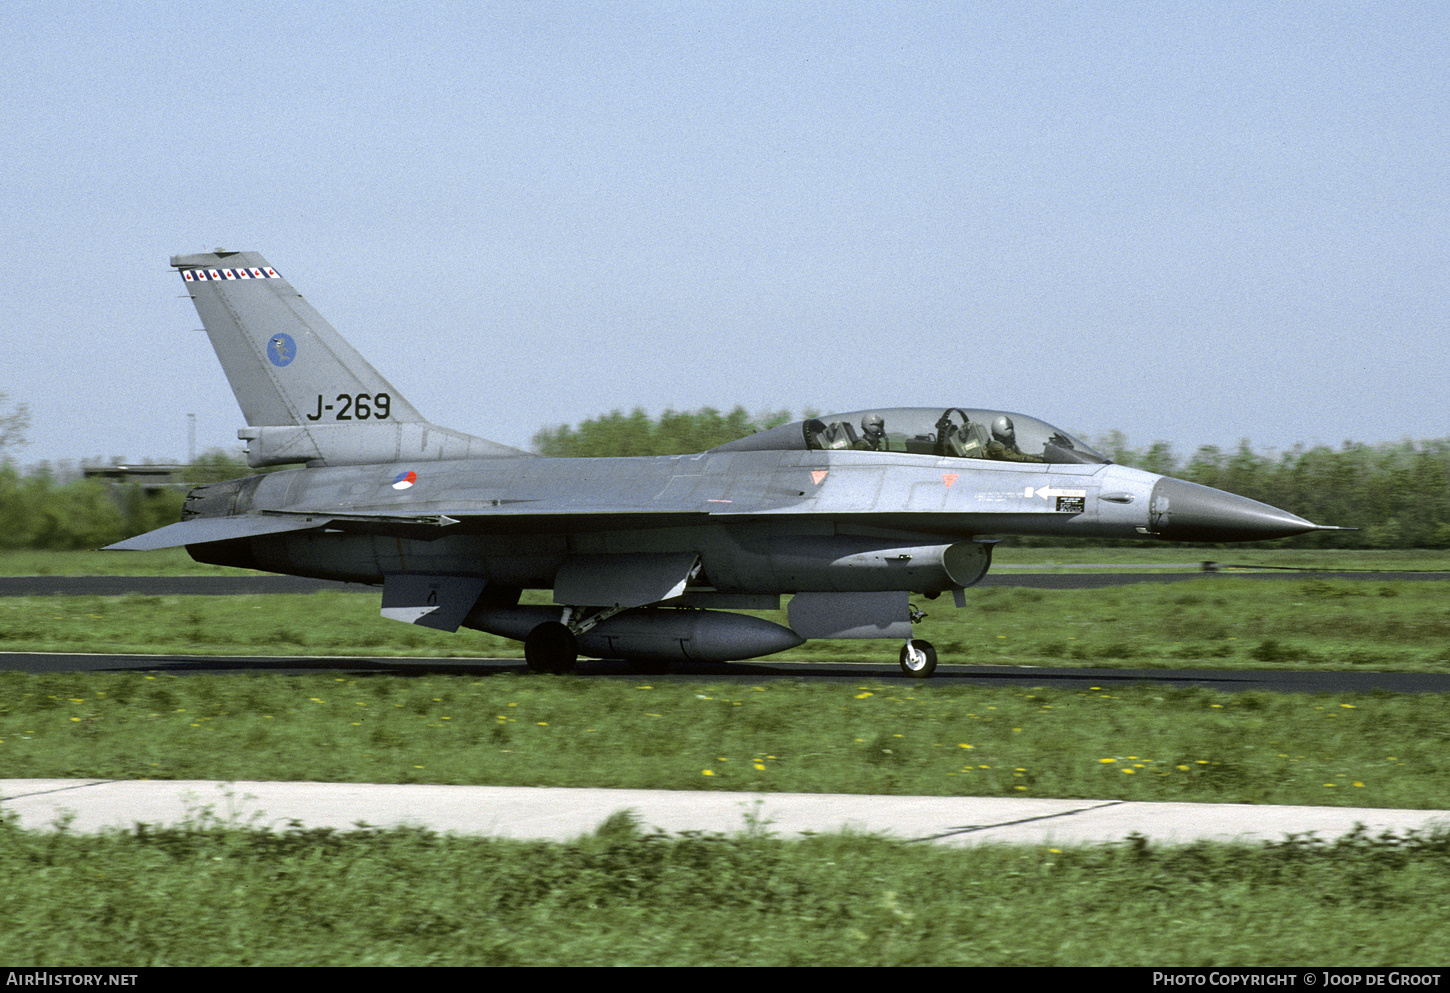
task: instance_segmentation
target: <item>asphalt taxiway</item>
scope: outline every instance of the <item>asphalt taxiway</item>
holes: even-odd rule
[[[1450,812],[1432,810],[1137,802],[1072,799],[886,796],[864,795],[293,782],[42,780],[0,780],[0,808],[26,830],[48,830],[64,822],[68,831],[90,833],[136,826],[227,825],[278,830],[419,827],[442,833],[563,842],[590,833],[617,811],[632,811],[641,829],[731,835],[761,831],[785,839],[823,833],[873,834],[909,842],[954,845],[1070,845],[1120,843],[1136,836],[1161,844],[1281,841],[1291,835],[1333,840],[1361,828],[1373,835],[1450,830]]]
[[[1166,687],[1215,689],[1223,692],[1328,693],[1450,693],[1450,673],[1409,673],[1319,670],[1094,668],[940,664],[932,677],[932,684],[1065,688],[1070,689],[1106,689],[1149,684]],[[176,675],[251,672],[297,675],[322,672],[398,676],[461,675],[480,678],[509,674],[530,674],[522,659],[307,656],[225,656],[0,652],[0,671],[39,673],[126,671]],[[809,679],[814,682],[907,681],[894,661],[867,658],[863,661],[797,662],[781,659],[723,663],[679,663],[666,673],[645,676],[618,660],[580,659],[573,675],[580,678],[667,679],[671,681],[750,682]]]

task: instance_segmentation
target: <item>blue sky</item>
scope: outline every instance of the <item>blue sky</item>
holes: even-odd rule
[[[1258,449],[1450,436],[1450,196],[1450,6],[1436,3],[454,3],[162,4],[11,1],[0,7],[1,260],[10,280],[0,311],[12,349],[0,369],[0,390],[29,405],[34,422],[18,460],[185,458],[188,414],[196,415],[199,448],[232,447],[242,419],[168,256],[220,247],[260,251],[434,422],[523,447],[538,429],[619,409],[834,409],[937,404],[1021,410],[1090,439],[1117,428],[1137,447],[1166,439],[1181,453],[1248,438]]]

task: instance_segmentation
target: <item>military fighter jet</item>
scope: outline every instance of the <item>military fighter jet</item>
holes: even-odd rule
[[[138,550],[184,545],[201,562],[382,586],[383,616],[450,632],[464,626],[523,641],[528,666],[548,673],[572,670],[578,656],[627,659],[646,670],[682,660],[733,661],[786,651],[811,638],[901,639],[900,667],[910,677],[928,677],[937,666],[934,648],[911,633],[921,615],[908,596],[951,594],[957,608],[989,568],[994,536],[1108,537],[1217,542],[1278,538],[1322,529],[1291,513],[1229,493],[1113,463],[1071,435],[1028,415],[969,407],[875,408],[788,423],[694,455],[640,458],[550,459],[431,424],[257,253],[220,251],[173,257],[245,416],[248,462],[254,467],[301,463],[306,467],[197,487],[187,495],[182,521],[109,547]],[[775,610],[789,593],[788,627],[735,611]],[[555,606],[519,604],[524,589],[551,590]]]

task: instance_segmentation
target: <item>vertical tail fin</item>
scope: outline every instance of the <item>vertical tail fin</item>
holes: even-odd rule
[[[336,395],[386,396],[386,419],[422,422],[422,417],[258,252],[213,253],[173,257],[170,264],[179,269],[249,426],[305,425],[318,422],[316,397],[332,404]],[[335,421],[335,409],[325,420]]]
[[[302,461],[328,465],[520,455],[521,451],[432,425],[285,280],[257,252],[218,252],[172,257],[171,264],[180,271],[249,427],[238,434],[249,442],[249,462],[255,466]]]

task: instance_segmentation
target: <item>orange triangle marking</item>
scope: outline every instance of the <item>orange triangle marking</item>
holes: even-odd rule
[[[944,473],[942,477],[946,487],[949,488],[956,482],[960,475],[956,473]]]
[[[828,470],[813,470],[811,473],[814,485],[820,485],[828,474]]]

